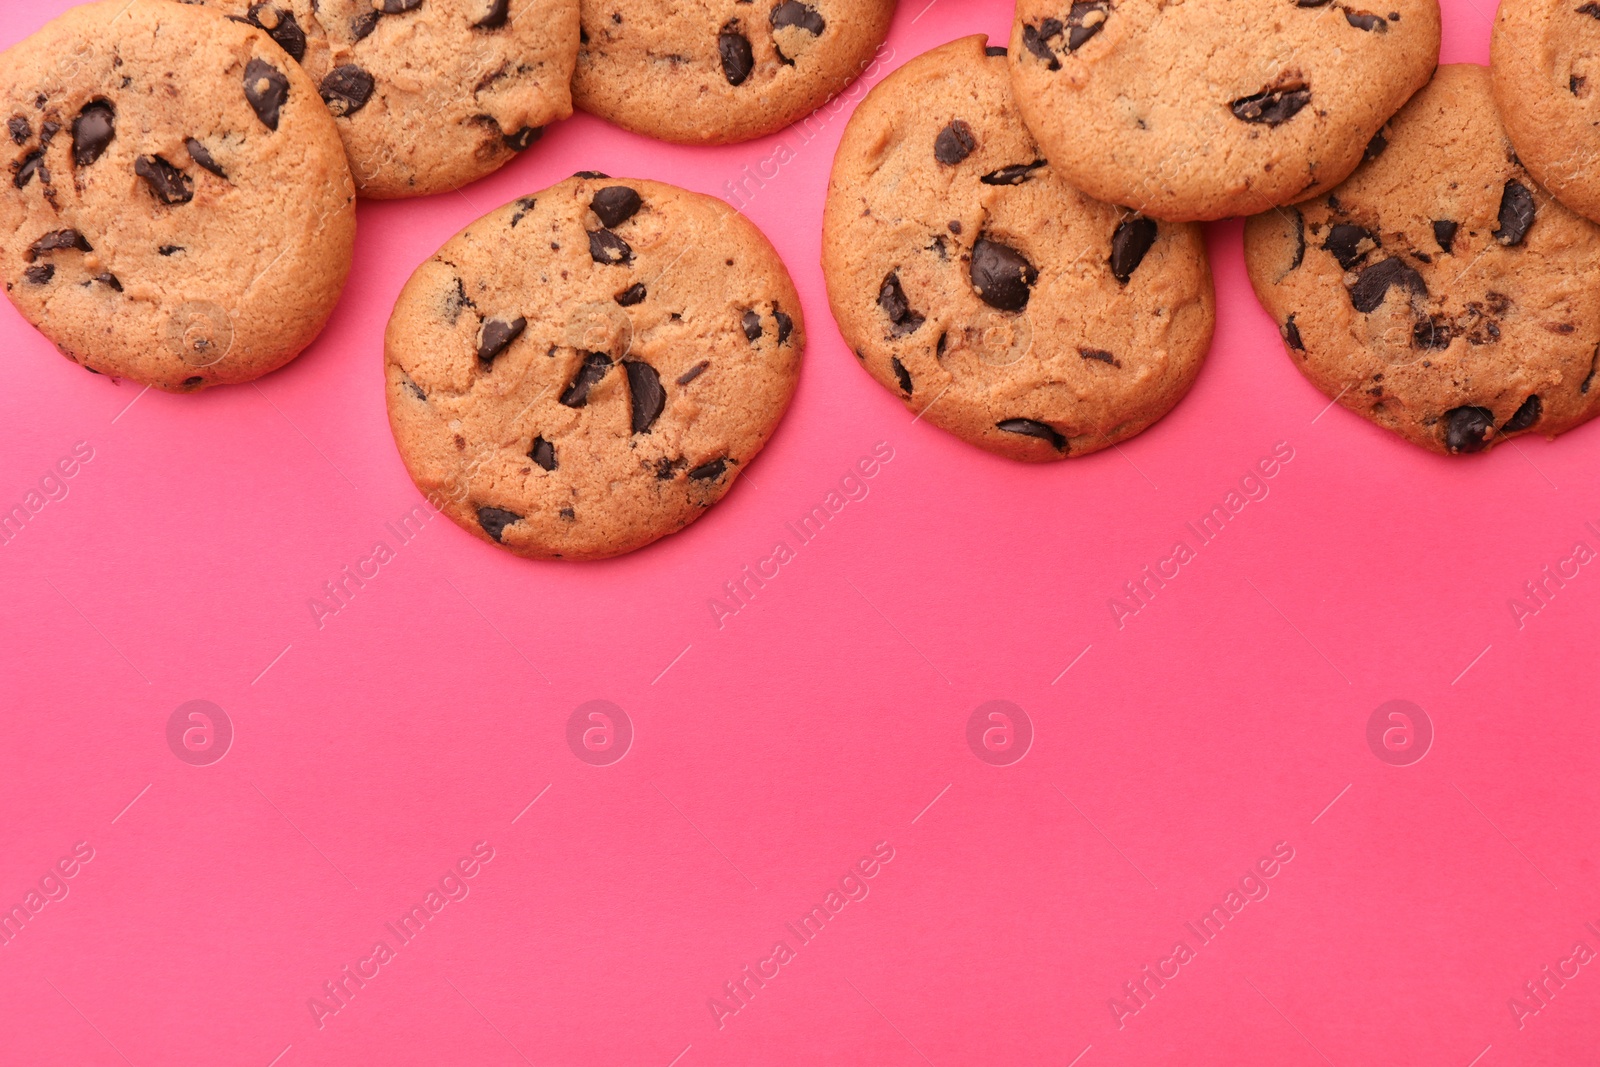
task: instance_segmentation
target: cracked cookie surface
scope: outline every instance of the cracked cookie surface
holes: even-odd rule
[[[1440,10],[1434,0],[1018,0],[1011,43],[1012,73],[1023,117],[1063,177],[1090,195],[1165,219],[1204,220],[1256,212],[1323,193],[1351,174],[1382,125],[1428,79],[1439,58]]]
[[[1600,291],[1592,282],[1600,261],[1600,227],[1560,205],[1522,168],[1497,118],[1486,68],[1465,64],[1445,67],[1391,122],[1387,148],[1326,197],[1255,216],[1246,225],[1246,262],[1256,294],[1276,322],[1292,361],[1326,396],[1416,444],[1442,454],[1478,452],[1521,432],[1553,436],[1592,418],[1600,392],[1593,382],[1600,348]]]
[[[205,10],[154,0],[107,0],[75,8],[0,56],[0,104],[10,158],[6,185],[0,185],[0,276],[19,311],[69,358],[91,370],[178,392],[249,380],[289,362],[317,336],[334,308],[349,271],[355,231],[354,187],[339,138],[308,77],[262,32]]]
[[[1502,0],[1496,16],[1491,49],[1491,71],[1495,98],[1503,122],[1520,159],[1534,177],[1567,206],[1593,220],[1600,221],[1600,87],[1600,4],[1578,0]]]
[[[436,507],[474,534],[527,558],[601,559],[633,550],[688,525],[724,495],[773,433],[795,388],[806,337],[798,297],[784,266],[762,233],[720,201],[658,182],[583,173],[474,221],[417,270],[402,292],[385,335],[387,390],[391,428],[411,477]]]
[[[679,143],[716,144],[739,142],[775,132],[808,115],[841,92],[871,64],[888,31],[896,0],[682,0],[666,5],[653,0],[582,0],[582,45],[573,82],[574,97],[580,108],[637,133]]]
[[[179,0],[204,5],[264,29],[312,77],[343,138],[360,195],[377,199],[419,196],[448,191],[490,174],[536,142],[548,124],[572,114],[570,84],[578,46],[578,0]]]
[[[832,308],[847,342],[868,372],[922,418],[971,443],[1014,460],[1047,461],[1097,451],[1139,433],[1171,409],[1190,388],[1208,349],[1216,314],[1211,277],[1201,231],[1192,224],[1163,223],[1093,200],[1069,187],[1044,160],[1015,109],[1005,56],[978,36],[955,41],[911,60],[874,89],[853,114],[835,159],[824,219],[823,266]]]

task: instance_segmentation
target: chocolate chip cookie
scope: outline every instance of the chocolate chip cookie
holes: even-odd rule
[[[579,107],[629,130],[665,140],[689,144],[724,144],[752,139],[779,130],[813,112],[862,73],[885,38],[895,7],[894,0],[687,0],[665,5],[656,0],[582,0],[582,43],[572,90]]]
[[[1440,13],[1437,0],[1386,0],[1370,11],[1351,0],[1018,0],[1011,44],[1012,72],[1022,116],[1064,179],[1093,196],[1164,219],[1197,220],[1252,213],[1324,193],[1352,173],[1386,121],[1430,76],[1440,56]]]
[[[456,236],[415,272],[400,297],[386,334],[388,412],[400,453],[415,482],[435,506],[469,531],[526,558],[599,559],[635,550],[692,522],[725,494],[776,428],[796,384],[805,338],[798,296],[782,263],[761,232],[718,200],[657,182],[585,173],[493,211]]]
[[[536,142],[548,124],[572,114],[570,84],[578,46],[578,0],[182,0],[209,6],[262,28],[310,74],[340,129],[361,196],[372,198],[413,197],[451,190],[491,173]]]
[[[1528,172],[1567,206],[1593,220],[1600,221],[1600,4],[1565,0],[1501,0],[1493,31],[1491,70],[1494,94],[1507,132]]]
[[[1600,390],[1593,387],[1600,344],[1600,290],[1593,281],[1600,262],[1600,227],[1560,205],[1522,168],[1495,114],[1488,70],[1475,65],[1446,66],[1390,123],[1387,147],[1332,193],[1294,208],[1277,209],[1249,219],[1246,229],[1246,261],[1256,293],[1276,322],[1293,363],[1328,397],[1420,446],[1446,454],[1478,452],[1522,432],[1556,435],[1591,418]]]
[[[874,89],[852,115],[836,157],[824,217],[823,266],[833,311],[845,338],[867,371],[921,417],[975,445],[1016,460],[1047,461],[1094,452],[1137,434],[1174,407],[1196,377],[1211,339],[1215,310],[1210,270],[1199,227],[1166,223],[1090,199],[1063,182],[1018,117],[1004,53],[977,35],[947,44],[908,62]]]
[[[335,306],[350,268],[355,229],[354,187],[339,138],[311,80],[262,31],[203,9],[154,0],[108,0],[76,7],[0,56],[0,109],[9,141],[9,180],[0,186],[0,278],[18,310],[67,356],[93,372],[125,377],[173,392],[252,380],[290,361],[317,336]]]

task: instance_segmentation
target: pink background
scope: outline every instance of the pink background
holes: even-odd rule
[[[355,275],[327,334],[292,366],[256,384],[179,398],[91,376],[62,359],[6,305],[0,313],[0,507],[19,503],[78,441],[94,456],[0,553],[5,595],[0,660],[7,728],[0,764],[0,907],[23,902],[78,841],[94,854],[0,951],[0,1062],[85,1064],[939,1064],[1555,1064],[1594,1056],[1600,964],[1567,963],[1577,941],[1600,951],[1593,678],[1600,571],[1586,566],[1520,627],[1507,602],[1582,542],[1600,549],[1600,425],[1455,461],[1419,451],[1326,402],[1293,369],[1245,282],[1237,221],[1209,229],[1221,305],[1217,341],[1196,388],[1171,416],[1119,450],[1043,468],[1015,465],[962,445],[913,417],[860,371],[831,323],[818,264],[820,208],[842,113],[808,146],[791,135],[703,151],[655,144],[576,116],[494,178],[424,202],[362,205]],[[379,344],[393,299],[413,267],[480,213],[583,168],[663,179],[714,194],[783,140],[797,155],[748,207],[796,275],[812,338],[792,413],[742,485],[695,527],[635,555],[596,566],[524,563],[437,520],[404,545],[384,526],[420,503],[386,430]],[[719,630],[708,602],[787,533],[879,441],[894,451],[869,488]],[[1107,602],[1158,561],[1280,441],[1294,453],[1267,488],[1120,629]],[[1007,32],[1006,0],[908,0],[893,26],[891,67],[959,34]],[[569,715],[594,698],[620,705],[636,731],[631,752],[609,767],[580,762],[566,741]],[[1394,698],[1421,706],[1436,735],[1421,762],[1392,767],[1368,748],[1368,717]],[[196,698],[224,708],[236,734],[224,760],[193,767],[167,745],[173,709]],[[1022,761],[992,767],[967,747],[968,717],[991,699],[1019,704],[1035,733]],[[409,945],[387,930],[481,840],[494,855]],[[881,841],[894,854],[810,944],[786,930]],[[1276,847],[1293,855],[1210,944],[1187,930]],[[381,539],[396,555],[320,630],[307,603]],[[395,955],[319,1027],[308,1001],[382,939]],[[1445,0],[1445,61],[1487,61],[1488,11]],[[794,954],[720,1029],[710,1000],[781,940]],[[1109,1002],[1183,940],[1194,956],[1121,1028]],[[1546,966],[1580,970],[1520,1027],[1507,1002]],[[10,45],[69,4],[45,0],[0,7],[0,41]]]

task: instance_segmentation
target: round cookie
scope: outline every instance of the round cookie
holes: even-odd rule
[[[1491,46],[1491,70],[1494,94],[1502,121],[1520,159],[1534,177],[1567,206],[1593,220],[1600,221],[1600,85],[1600,5],[1569,0],[1502,0],[1496,17]]]
[[[1094,452],[1137,434],[1170,410],[1193,384],[1209,345],[1216,313],[1211,277],[1200,227],[1155,221],[1088,198],[1065,184],[1044,159],[1016,112],[1003,49],[986,49],[984,36],[954,41],[912,60],[880,83],[853,113],[835,159],[824,218],[823,265],[833,312],[845,338],[869,373],[926,420],[977,446],[1017,460],[1046,461]]]
[[[263,32],[202,9],[155,0],[105,0],[74,8],[0,56],[0,114],[8,136],[10,181],[0,185],[0,278],[17,309],[69,358],[94,371],[178,392],[252,380],[289,362],[320,333],[338,299],[350,268],[355,230],[354,186],[337,133],[311,82]]]
[[[547,125],[572,114],[570,84],[578,46],[578,0],[182,0],[204,4],[263,28],[308,71],[337,122],[361,196],[376,199],[415,197],[451,190],[490,174],[538,140]]]
[[[416,271],[400,295],[385,337],[390,425],[410,475],[436,508],[476,535],[527,558],[599,559],[634,550],[691,523],[722,497],[775,430],[796,385],[805,338],[798,296],[780,259],[761,232],[718,200],[654,181],[615,178],[587,172],[494,211],[463,230]]]
[[[1600,342],[1600,289],[1593,281],[1600,264],[1600,227],[1561,206],[1521,168],[1495,113],[1488,70],[1475,65],[1447,66],[1392,120],[1387,148],[1326,197],[1253,217],[1246,225],[1246,262],[1257,296],[1276,321],[1294,364],[1328,397],[1416,444],[1440,453],[1477,452],[1518,433],[1535,431],[1552,437],[1592,417],[1600,390],[1593,387]]]
[[[666,5],[656,0],[582,0],[582,43],[572,87],[578,107],[634,132],[684,144],[724,144],[748,140],[780,130],[818,109],[868,68],[887,34],[896,0],[684,0]]]
[[[1013,80],[1022,116],[1066,181],[1095,197],[1168,220],[1207,220],[1256,212],[1323,193],[1350,175],[1389,117],[1427,81],[1438,61],[1440,42],[1439,0],[1385,0],[1372,12],[1335,0],[1018,0],[1011,44]]]

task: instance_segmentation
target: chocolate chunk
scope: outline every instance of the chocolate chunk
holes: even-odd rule
[[[994,46],[988,46],[984,49],[987,57],[1001,57],[1009,55],[1007,47]]]
[[[1376,31],[1383,32],[1387,30],[1387,23],[1381,16],[1365,12],[1352,11],[1347,9],[1344,13],[1348,24],[1356,28],[1369,32]]]
[[[763,328],[761,316],[753,310],[749,310],[744,313],[741,322],[743,331],[748,340],[753,343],[759,340],[763,333]]]
[[[623,362],[629,388],[632,423],[632,432],[636,434],[648,433],[664,409],[666,396],[657,371],[649,364],[634,358]]]
[[[1364,313],[1370,313],[1382,305],[1391,286],[1400,286],[1409,290],[1414,296],[1427,297],[1426,284],[1418,272],[1400,258],[1388,258],[1365,267],[1349,290],[1350,298],[1355,309]]]
[[[22,116],[15,116],[8,120],[8,130],[15,145],[24,145],[32,136],[32,127],[27,118]]]
[[[593,180],[609,180],[610,176],[602,172],[590,170],[574,172],[573,178]]]
[[[709,361],[702,360],[676,379],[678,385],[685,386],[689,384],[702,374],[706,370],[709,365]]]
[[[403,387],[411,394],[413,398],[419,401],[426,401],[427,397],[425,393],[419,385],[411,378],[407,375],[402,374],[403,379]]]
[[[796,0],[785,0],[773,9],[770,16],[770,22],[773,29],[797,27],[814,36],[819,36],[825,31],[825,22],[819,12],[807,5]]]
[[[890,362],[902,392],[909,396],[913,394],[913,383],[910,373],[898,358],[892,357]]]
[[[1067,21],[1068,31],[1067,47],[1069,51],[1075,51],[1102,30],[1109,15],[1109,3],[1104,0],[1080,0],[1072,5]]]
[[[524,152],[543,137],[546,128],[541,127],[524,127],[512,133],[503,135],[504,142],[513,152]]]
[[[1295,320],[1296,314],[1291,312],[1281,330],[1281,334],[1288,347],[1296,351],[1304,352],[1306,350]]]
[[[158,251],[161,256],[167,257],[186,250],[183,246],[171,245],[159,246]]]
[[[491,0],[489,12],[482,18],[473,24],[474,28],[487,31],[502,28],[509,21],[510,0]]]
[[[656,463],[656,480],[671,480],[677,470],[686,465],[686,460],[680,458],[675,460],[663,457]]]
[[[336,118],[349,116],[361,110],[369,101],[376,85],[372,75],[357,65],[345,64],[335,68],[322,79],[319,88],[319,93],[330,111]]]
[[[50,174],[45,161],[45,149],[39,149],[27,155],[19,164],[14,164],[16,171],[13,179],[15,187],[19,189],[26,187],[37,173],[40,177],[42,182],[46,184],[50,183]]]
[[[560,404],[574,408],[580,408],[586,405],[589,393],[594,385],[602,380],[613,366],[611,358],[606,353],[590,352],[585,355],[584,362],[573,379],[559,399]]]
[[[893,325],[892,334],[897,337],[905,336],[916,331],[925,321],[926,317],[911,310],[897,272],[892,272],[883,280],[877,302],[879,306],[888,317]]]
[[[1357,225],[1346,223],[1339,223],[1330,228],[1322,248],[1334,255],[1343,270],[1349,271],[1366,258],[1373,249],[1380,246],[1380,242],[1372,233]]]
[[[1463,406],[1446,412],[1445,445],[1452,454],[1479,452],[1486,447],[1494,431],[1493,412],[1486,408],[1473,406]]]
[[[371,34],[376,27],[381,16],[381,12],[374,10],[369,10],[351,19],[351,34],[355,42],[359,42]]]
[[[272,39],[297,62],[304,60],[307,46],[307,38],[292,12],[283,11],[268,3],[257,3],[249,9],[248,16],[250,23],[265,30]],[[264,21],[261,16],[265,12],[270,13],[270,18]]]
[[[1505,184],[1499,211],[1499,227],[1492,235],[1503,245],[1514,246],[1522,243],[1535,220],[1535,207],[1534,198],[1528,188],[1512,179]]]
[[[88,167],[98,160],[115,136],[115,114],[112,105],[105,101],[94,101],[84,107],[72,123],[73,139],[72,157],[75,167]]]
[[[1576,96],[1580,95],[1586,84],[1586,77],[1572,74],[1569,78],[1569,91],[1572,95]]]
[[[481,506],[477,510],[477,516],[481,527],[495,543],[502,543],[503,530],[508,526],[522,521],[523,516],[502,508]]]
[[[134,169],[137,176],[143,178],[156,198],[166,205],[179,205],[189,203],[193,197],[193,181],[188,175],[159,156],[141,156],[136,159]]]
[[[754,66],[754,57],[750,41],[738,31],[738,20],[734,19],[725,24],[719,35],[718,45],[723,71],[727,81],[734,86],[741,85],[750,75]]]
[[[227,176],[222,167],[217,163],[203,144],[194,138],[187,138],[185,144],[191,158],[196,165],[226,180]]]
[[[996,423],[997,429],[1004,432],[1033,437],[1049,442],[1056,451],[1064,453],[1067,449],[1067,440],[1051,426],[1042,422],[1025,418],[1013,418]]]
[[[1381,130],[1373,135],[1364,152],[1363,159],[1369,162],[1377,158],[1387,149],[1388,142]]]
[[[647,297],[647,287],[642,283],[636,283],[614,296],[614,300],[621,306],[625,307],[634,306],[644,301]]]
[[[1114,232],[1109,263],[1113,274],[1120,283],[1127,284],[1133,272],[1137,269],[1156,240],[1158,229],[1156,221],[1136,214],[1121,221]]]
[[[75,229],[63,229],[47,233],[34,242],[25,254],[25,261],[32,263],[41,255],[56,251],[73,250],[92,252],[93,248],[85,238]]]
[[[1453,327],[1446,321],[1431,318],[1418,321],[1413,328],[1413,343],[1416,347],[1426,349],[1444,349],[1448,347],[1453,337]]]
[[[961,120],[955,120],[950,123],[937,135],[934,148],[935,159],[941,164],[950,165],[959,164],[976,149],[977,143],[969,125]]]
[[[1046,63],[1049,70],[1056,71],[1061,69],[1061,63],[1054,48],[1049,42],[1053,38],[1061,35],[1065,26],[1059,19],[1047,18],[1037,27],[1026,23],[1023,28],[1023,42],[1026,49],[1032,54]]]
[[[278,128],[281,109],[288,97],[289,81],[281,71],[259,58],[252,58],[246,66],[243,82],[246,98],[262,123],[275,132]]]
[[[105,284],[117,292],[122,292],[123,288],[119,280],[115,275],[108,272],[104,272],[95,276],[93,280]]]
[[[624,186],[611,186],[598,191],[591,200],[591,209],[600,220],[604,227],[613,228],[633,217],[642,208],[642,198],[634,189]]]
[[[1443,252],[1448,253],[1452,251],[1453,242],[1459,228],[1459,223],[1448,220],[1437,220],[1432,223],[1433,231],[1437,244]]]
[[[1590,2],[1582,5],[1575,9],[1575,13],[1586,14],[1600,21],[1600,4]]]
[[[691,479],[703,481],[719,479],[724,473],[727,466],[727,459],[720,458],[692,469],[688,472]]]
[[[1080,348],[1080,355],[1082,359],[1097,361],[1120,367],[1120,362],[1116,360],[1111,352],[1099,349]]]
[[[418,8],[422,5],[423,0],[379,0],[382,8],[377,8],[384,14],[396,14],[409,12]]]
[[[24,272],[25,279],[30,283],[38,285],[46,284],[52,280],[56,269],[54,265],[46,263],[33,266],[26,268]]]
[[[1289,121],[1310,102],[1311,95],[1308,86],[1287,86],[1279,88],[1265,89],[1258,93],[1235,100],[1230,106],[1233,114],[1242,121],[1275,127]]]
[[[515,228],[522,219],[533,210],[537,202],[535,197],[525,197],[516,201],[516,209],[510,221],[510,227]]]
[[[777,324],[778,329],[777,340],[779,345],[786,344],[793,330],[793,319],[785,313],[774,304],[773,316]]]
[[[631,247],[621,238],[609,230],[603,230],[588,232],[590,254],[594,262],[609,265],[624,265],[632,262],[633,256]]]
[[[1532,427],[1538,420],[1542,413],[1542,399],[1536,394],[1528,397],[1502,428],[1502,432],[1508,434],[1519,432]]]
[[[1032,287],[1038,280],[1039,272],[1019,251],[1002,243],[981,236],[974,245],[971,257],[970,278],[973,288],[984,302],[1000,310],[1019,311],[1027,306]]]
[[[204,376],[193,376],[185,379],[181,384],[183,388],[190,389],[195,389],[202,385],[205,381]]]
[[[528,456],[545,471],[555,471],[558,467],[556,454],[553,444],[541,437],[536,437]]]
[[[1304,215],[1297,209],[1291,208],[1295,224],[1295,231],[1296,249],[1289,270],[1292,271],[1297,269],[1302,265],[1306,248]]]
[[[47,148],[51,142],[53,138],[62,128],[60,124],[56,122],[47,120],[41,125],[40,136],[40,148]]]
[[[1048,165],[1047,161],[1041,159],[1026,163],[1007,166],[981,177],[980,181],[986,185],[1009,186],[1019,185],[1029,180],[1033,171]]]
[[[509,320],[493,317],[484,320],[481,328],[478,349],[478,358],[481,363],[490,364],[509,347],[525,330],[527,322],[524,316]]]

